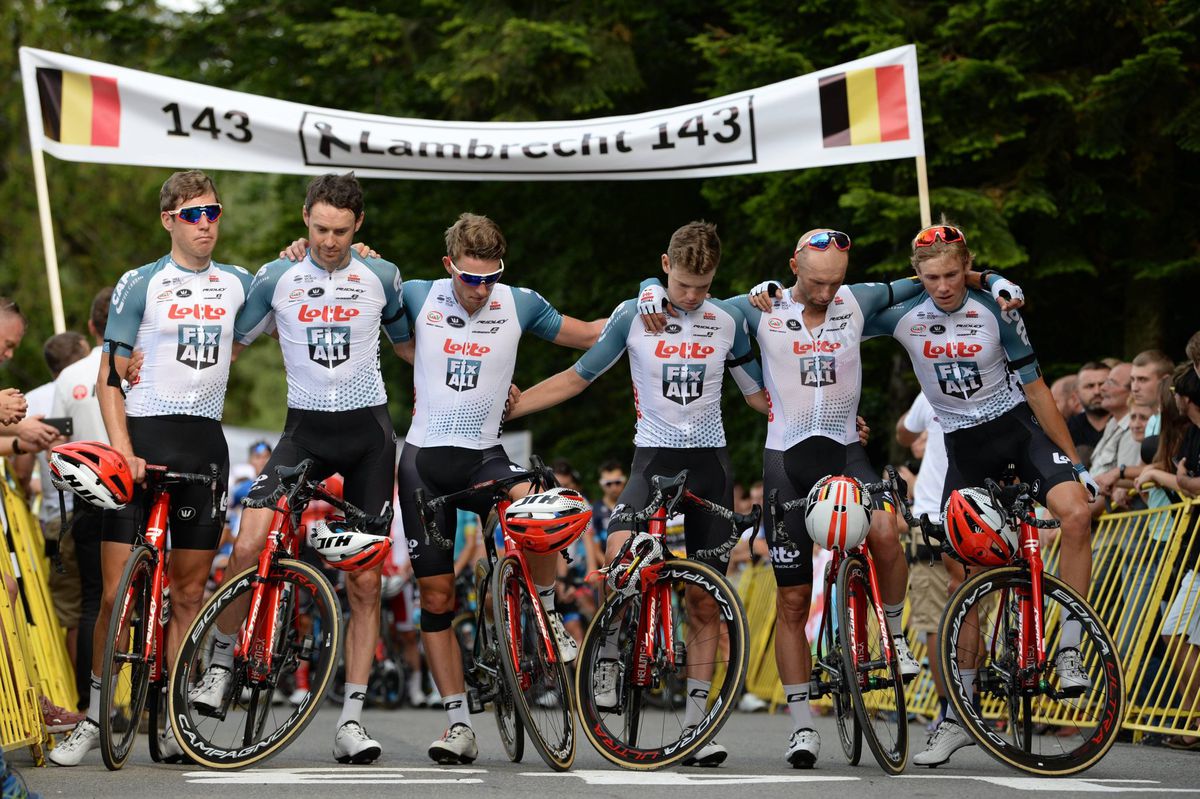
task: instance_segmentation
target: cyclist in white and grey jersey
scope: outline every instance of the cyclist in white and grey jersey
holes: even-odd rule
[[[730,508],[733,482],[720,409],[721,385],[728,366],[749,405],[766,414],[768,409],[760,369],[752,354],[742,314],[727,303],[706,298],[720,258],[720,243],[713,225],[695,222],[676,230],[660,263],[667,276],[667,296],[682,313],[658,335],[637,324],[637,300],[628,300],[616,308],[596,345],[585,354],[576,365],[525,391],[511,414],[515,417],[550,407],[578,394],[628,351],[634,390],[636,423],[635,452],[629,480],[612,514],[606,548],[611,561],[630,535],[631,524],[621,511],[639,511],[651,497],[651,479],[689,469],[688,487],[694,494]],[[714,663],[716,639],[689,628],[689,669],[684,726],[696,725],[703,716],[712,678],[702,665]],[[725,541],[729,531],[719,520],[694,510],[685,511],[686,546],[689,554]],[[600,657],[594,689],[600,706],[613,704],[618,668],[615,649],[606,649]],[[725,748],[712,741],[682,762],[686,765],[717,765],[728,757]],[[711,618],[713,599],[702,592],[686,594],[691,618]],[[723,573],[727,568],[727,558],[710,564]]]

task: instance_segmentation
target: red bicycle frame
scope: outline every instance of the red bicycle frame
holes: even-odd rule
[[[675,655],[672,599],[670,585],[657,581],[657,576],[663,565],[661,561],[644,567],[638,573],[641,578],[645,596],[638,624],[632,683],[641,687],[650,686],[652,679],[652,666],[656,657],[656,641],[660,630],[663,638],[661,644],[670,666],[675,667]],[[648,522],[647,533],[660,542],[664,540],[666,527],[666,508],[659,507]],[[628,567],[631,573],[637,570],[644,555],[636,554]]]
[[[1043,599],[1042,579],[1044,567],[1038,530],[1022,518],[1019,531],[1021,558],[1027,564],[1030,575],[1030,587],[1016,589],[1019,603],[1017,639],[1020,661],[1020,673],[1024,687],[1035,687],[1031,684],[1044,669],[1046,662],[1042,609]],[[993,631],[990,649],[994,660],[1001,633],[1000,626],[1004,617],[1003,613],[998,613]],[[1007,599],[1007,589],[1001,595],[1002,608]]]
[[[533,678],[520,668],[522,661],[520,649],[521,635],[519,613],[508,612],[510,652],[511,662],[516,665],[520,675],[520,690],[525,692],[530,686]],[[500,524],[504,534],[504,557],[513,557],[520,567],[522,581],[535,601],[540,601],[537,589],[531,575],[524,551]],[[543,643],[543,650],[547,655],[550,664],[557,663],[559,656],[556,644],[548,628],[544,613],[535,613],[538,631]],[[511,609],[519,608],[520,597],[516,586],[506,586],[506,601]],[[506,510],[512,503],[512,499],[503,499],[496,504],[496,511],[498,519],[504,519]]]
[[[872,559],[863,543],[848,552],[836,549],[832,551],[832,558],[827,567],[826,578],[826,614],[832,607],[828,600],[831,587],[842,564],[849,555],[860,554],[867,565],[868,577],[868,587],[874,599],[872,603],[880,633],[884,663],[891,662],[893,645],[889,634],[875,567]],[[856,672],[853,677],[863,689],[869,689],[867,673],[870,668],[876,668],[883,664],[871,663],[869,659],[869,645],[866,626],[866,597],[858,592],[851,591],[847,597],[838,597],[836,601],[845,603],[850,621],[854,644],[851,650]],[[867,664],[867,669],[859,668],[860,664]]]
[[[257,578],[251,594],[250,607],[246,622],[239,634],[234,656],[244,657],[248,663],[247,675],[251,684],[259,684],[268,679],[272,671],[275,654],[274,645],[279,622],[278,610],[283,586],[280,582],[264,579],[269,576],[272,562],[280,551],[293,558],[299,557],[299,538],[293,526],[292,514],[287,496],[283,495],[277,500],[273,509],[277,523],[272,526],[258,560]],[[259,624],[259,617],[265,614],[265,624]]]
[[[150,682],[155,683],[164,679],[167,667],[162,656],[165,649],[165,633],[161,605],[165,603],[164,597],[169,589],[169,579],[167,567],[166,537],[170,506],[170,497],[164,486],[157,486],[147,523],[144,536],[147,544],[155,549],[156,555],[151,585],[149,614],[152,634],[146,636],[144,658],[150,665]],[[129,602],[131,597],[126,595],[124,601]]]

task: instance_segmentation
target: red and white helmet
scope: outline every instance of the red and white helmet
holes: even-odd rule
[[[816,483],[809,493],[805,513],[805,523],[810,538],[824,549],[850,550],[858,546],[866,539],[871,523],[871,497],[858,480],[847,476],[826,476]]]
[[[1005,514],[995,507],[992,497],[987,491],[973,488],[952,491],[945,504],[943,512],[943,523],[949,542],[957,554],[967,562],[983,566],[1001,566],[1011,561],[1018,547],[1018,536],[1007,522]]]
[[[104,509],[113,510],[122,508],[132,499],[133,487],[132,475],[128,463],[122,454],[107,444],[95,441],[65,443],[53,448],[49,454],[50,480],[55,488],[61,491],[69,491],[93,505]]]
[[[310,527],[308,543],[328,564],[338,569],[350,572],[373,568],[383,562],[391,552],[392,542],[390,535],[380,535],[364,532],[349,526],[344,518],[333,517],[319,520]]]
[[[587,502],[579,492],[568,488],[557,487],[542,493],[530,494],[513,502],[506,510],[502,522],[506,534],[512,537],[523,548],[538,553],[549,553],[564,549],[577,540],[590,523],[592,514]]]

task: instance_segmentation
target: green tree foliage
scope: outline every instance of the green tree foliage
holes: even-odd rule
[[[33,318],[27,344],[6,378],[30,387],[46,377],[35,345],[50,333],[16,48],[31,45],[294,101],[382,114],[448,119],[537,120],[639,112],[760,86],[910,42],[917,43],[933,209],[963,224],[980,264],[1008,271],[1030,292],[1029,328],[1051,377],[1093,357],[1161,345],[1177,357],[1198,319],[1190,306],[1199,286],[1200,220],[1189,208],[1200,178],[1200,104],[1196,5],[1186,0],[1003,0],[850,2],[759,0],[540,2],[512,0],[380,0],[367,6],[296,0],[229,0],[194,14],[169,14],[150,0],[16,0],[0,9],[0,65],[12,78],[0,93],[0,195],[9,225],[0,240],[0,292],[14,293]],[[510,281],[536,288],[566,313],[586,319],[604,316],[652,273],[674,227],[697,217],[718,222],[726,255],[713,292],[722,297],[771,275],[782,277],[797,234],[819,224],[847,229],[855,238],[850,279],[886,278],[906,273],[908,242],[918,225],[915,170],[909,160],[701,181],[534,183],[369,181],[365,239],[399,265],[406,279],[441,276],[442,232],[464,209],[492,215],[508,234]],[[159,256],[167,243],[154,212],[157,187],[169,171],[47,161],[69,325],[80,330],[91,294],[128,268]],[[572,458],[588,473],[607,455],[629,458],[634,417],[626,367],[620,364],[578,400],[520,423],[533,431],[537,452]],[[217,174],[227,209],[218,258],[255,268],[304,231],[298,215],[306,179],[290,176]],[[234,423],[281,425],[284,387],[276,346],[263,341],[235,365],[226,417]],[[898,376],[908,373],[894,344],[868,344],[863,408],[882,454],[894,416],[909,399]],[[759,468],[764,422],[730,393],[726,422],[738,474],[749,481]],[[532,340],[523,346],[516,379],[524,387],[571,364],[576,354]],[[411,405],[411,370],[384,352],[394,418],[403,432]]]

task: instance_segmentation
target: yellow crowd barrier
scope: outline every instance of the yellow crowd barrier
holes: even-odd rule
[[[13,481],[4,462],[0,461],[0,570],[6,589],[0,592],[0,634],[3,650],[0,654],[0,747],[6,750],[25,745],[33,747],[35,756],[40,758],[42,744],[47,742],[40,709],[40,697],[45,696],[58,705],[74,708],[76,699],[72,666],[66,651],[65,632],[54,615],[48,580],[50,565],[44,554],[44,542],[39,524],[32,516],[24,498]],[[17,590],[16,603],[10,603],[7,587],[14,583]]]
[[[1105,515],[1099,521],[1092,538],[1093,568],[1089,600],[1109,629],[1118,648],[1126,679],[1127,707],[1123,727],[1136,733],[1195,734],[1200,725],[1200,499],[1150,510]],[[772,711],[784,701],[774,655],[775,583],[769,562],[746,568],[737,584],[747,613],[751,646],[746,689],[772,703]],[[931,719],[938,711],[938,697],[929,671],[925,669],[906,689],[908,712]],[[1085,706],[1072,709],[1068,703],[1050,703],[1054,706],[1036,719],[1051,725],[1069,725],[1079,720],[1070,714],[1087,713]],[[908,629],[908,641],[916,659],[929,663],[924,639]],[[1059,554],[1058,539],[1052,540],[1043,554],[1049,571],[1056,571]],[[1061,619],[1046,619],[1050,652],[1056,645]],[[997,699],[984,701],[984,714],[1000,719],[1005,712]],[[814,703],[819,709],[830,706],[829,698]]]

